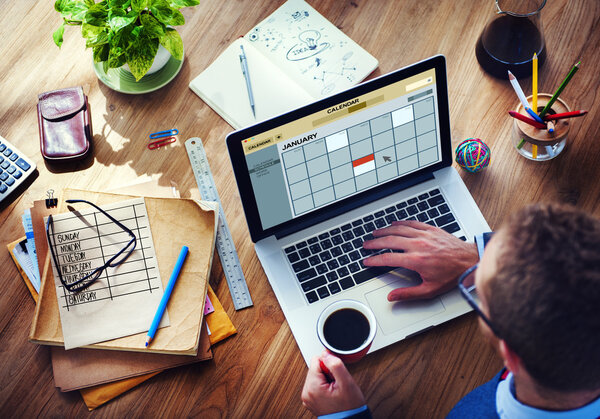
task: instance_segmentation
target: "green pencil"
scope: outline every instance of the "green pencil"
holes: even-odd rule
[[[541,119],[550,109],[553,104],[569,82],[575,73],[579,68],[580,62],[576,63],[566,77],[560,85],[549,101],[543,109],[539,115]]]

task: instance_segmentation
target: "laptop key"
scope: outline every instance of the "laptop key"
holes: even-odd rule
[[[328,249],[332,247],[333,247],[332,241],[328,239],[324,239],[320,244],[323,249]]]
[[[306,296],[309,303],[313,303],[317,301],[319,299],[315,291],[312,291],[308,293],[307,292]]]
[[[307,247],[308,244],[304,241],[296,244],[296,248],[299,249],[306,247]]]
[[[343,240],[340,234],[336,235],[331,238],[331,242],[335,245],[338,245],[342,243],[343,241]]]
[[[443,204],[439,206],[438,209],[441,214],[444,214],[450,212],[450,210],[447,204]]]
[[[461,236],[459,239],[463,241],[466,241],[467,240],[465,236]]]
[[[374,219],[374,215],[371,214],[365,217],[363,217],[363,221],[366,222],[372,221]]]
[[[352,240],[354,237],[352,231],[346,231],[342,233],[343,240],[344,239],[346,241]]]
[[[337,272],[333,271],[332,272],[328,272],[326,275],[327,280],[330,282],[337,281],[335,280],[339,279]]]
[[[341,245],[342,249],[345,253],[347,253],[353,250],[354,248],[351,242],[347,242]]]
[[[341,266],[346,265],[351,262],[348,256],[347,255],[343,255],[337,259],[338,262]]]
[[[340,267],[338,261],[334,259],[327,262],[327,265],[330,270],[334,270]]]
[[[443,227],[442,228],[449,233],[453,233],[459,231],[460,229],[459,225],[455,222],[454,223],[447,225]]]
[[[396,208],[400,210],[401,209],[406,208],[408,205],[406,201],[404,201],[396,205]]]
[[[346,267],[342,267],[336,271],[339,277],[344,277],[350,274],[347,268]]]
[[[340,228],[336,228],[329,231],[329,232],[331,236],[333,236],[338,234],[342,231],[341,230]]]
[[[308,244],[313,244],[318,242],[318,238],[316,237],[312,237],[307,240]]]
[[[361,226],[354,228],[352,231],[355,237],[359,237],[365,234],[365,232],[362,226]]]
[[[422,201],[428,198],[429,196],[428,192],[423,194],[419,195],[418,198],[421,202]]]
[[[317,272],[313,267],[309,269],[296,274],[297,278],[298,278],[299,282],[303,282],[309,279],[313,278],[317,276]]]
[[[409,205],[412,205],[418,202],[418,199],[416,198],[410,198],[412,199],[408,199],[408,201],[407,201]]]
[[[348,276],[349,277],[342,278],[339,282],[341,288],[345,290],[355,285],[352,278]]]
[[[363,270],[352,275],[352,276],[357,285],[358,284],[365,282],[370,279],[371,279],[395,269],[390,267],[372,267]]]
[[[322,250],[321,246],[317,243],[313,244],[309,247],[312,254],[320,253]]]
[[[358,263],[356,262],[354,262],[348,265],[348,270],[352,273],[354,273],[360,270],[361,269]]]
[[[439,216],[440,215],[439,211],[435,208],[428,210],[427,213],[430,218],[435,218]]]
[[[387,225],[384,219],[382,218],[377,218],[375,221],[375,226],[378,228],[382,228],[386,226]]]
[[[300,256],[300,257],[304,259],[305,258],[309,257],[311,254],[309,249],[307,248],[303,248],[299,250],[298,253]]]
[[[355,227],[359,226],[363,223],[362,219],[357,219],[359,220],[356,220],[352,222],[352,226]]]
[[[433,225],[431,226],[435,226],[437,227],[434,221],[433,220],[429,220],[425,222],[427,223],[425,224]]]
[[[296,252],[294,252],[287,255],[288,259],[291,262],[289,263],[294,263],[301,259],[298,253]]]
[[[408,215],[412,216],[417,214],[419,211],[416,206],[412,205],[408,207],[407,206],[406,212],[407,210]]]
[[[354,249],[358,249],[362,248],[363,242],[361,238],[358,238],[352,241],[352,246],[353,244]]]
[[[330,252],[332,256],[337,257],[341,255],[343,253],[341,248],[339,246],[331,249]]]
[[[434,207],[441,204],[445,202],[445,201],[442,195],[437,195],[427,200],[427,204],[428,203],[430,207]]]
[[[320,276],[318,277],[302,283],[301,285],[304,292],[307,292],[317,288],[321,286],[326,285],[327,282],[325,277],[324,276]]]
[[[440,190],[436,188],[436,189],[433,190],[429,192],[430,197],[431,196],[434,196],[440,194]]]
[[[360,252],[356,250],[355,250],[348,255],[351,260],[354,261],[359,260],[361,257]]]
[[[396,216],[398,220],[402,220],[408,217],[408,213],[403,209],[400,210],[396,212]]]
[[[294,251],[295,250],[295,246],[293,245],[291,246],[290,246],[284,249],[285,253],[288,254]]]
[[[365,231],[370,233],[376,229],[375,225],[371,222],[368,222],[363,226]]]
[[[386,207],[385,212],[387,214],[391,214],[389,213],[395,212],[396,209],[395,206],[392,206],[387,208]]]
[[[317,293],[321,299],[328,297],[330,295],[329,291],[327,287],[322,287],[318,289],[317,288]]]
[[[329,237],[329,233],[327,232],[321,234],[317,237],[321,240],[323,240]]]
[[[309,264],[307,260],[302,260],[298,262],[293,264],[292,265],[293,271],[297,273],[306,269],[309,268]]]
[[[429,209],[429,205],[424,201],[417,203],[417,207],[420,211],[424,211],[428,209]]]
[[[325,251],[321,253],[320,252],[319,256],[321,260],[321,261],[325,262],[331,259],[332,257],[332,256],[329,251]]]
[[[443,215],[435,219],[435,221],[438,227],[440,227],[450,223],[451,222],[455,221],[455,220],[454,216],[450,213]]]
[[[428,220],[429,218],[427,214],[427,213],[422,212],[424,213],[419,213],[417,216],[417,220],[421,222],[424,222]]]
[[[312,255],[308,260],[311,266],[314,266],[321,263],[321,261],[318,255]]]
[[[374,216],[380,218],[378,217],[383,217],[385,215],[385,211],[379,211],[374,213]]]
[[[385,220],[386,220],[388,224],[390,224],[395,221],[397,221],[395,214],[389,214],[385,216]]]
[[[341,291],[341,289],[338,283],[336,282],[335,282],[328,285],[329,290],[332,295],[337,293]]]
[[[350,224],[344,224],[346,225],[342,225],[341,228],[342,231],[346,231],[352,228],[352,225]]]

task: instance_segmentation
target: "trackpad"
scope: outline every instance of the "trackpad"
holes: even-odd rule
[[[445,307],[439,298],[435,298],[427,300],[388,302],[387,297],[388,293],[396,288],[414,286],[415,284],[414,280],[404,279],[400,279],[366,294],[366,298],[369,305],[375,315],[382,332],[386,335],[390,334],[445,311]]]

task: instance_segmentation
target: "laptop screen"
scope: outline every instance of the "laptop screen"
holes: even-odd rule
[[[313,213],[442,162],[442,150],[437,75],[434,67],[417,73],[349,97],[338,103],[333,103],[259,132],[251,132],[239,138],[245,169],[244,175],[249,181],[262,229],[266,230]]]

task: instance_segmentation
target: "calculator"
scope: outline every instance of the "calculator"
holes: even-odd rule
[[[0,203],[14,190],[30,176],[36,170],[36,164],[21,152],[12,144],[0,135]]]

